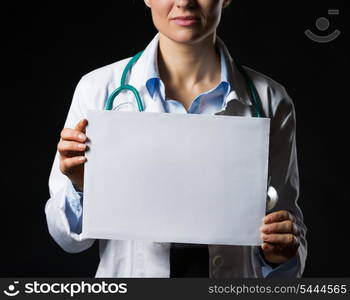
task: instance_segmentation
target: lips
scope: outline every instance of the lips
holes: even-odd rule
[[[171,19],[172,21],[178,25],[183,26],[190,26],[195,24],[199,22],[199,18],[195,16],[179,16]]]

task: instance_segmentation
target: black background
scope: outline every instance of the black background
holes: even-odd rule
[[[141,0],[135,1],[124,0],[109,2],[72,2],[68,4],[60,1],[34,6],[21,6],[17,3],[1,8],[2,79],[1,83],[2,119],[2,179],[1,198],[2,226],[0,276],[94,276],[99,261],[97,244],[86,252],[75,254],[64,253],[48,234],[44,210],[45,203],[49,197],[47,182],[60,132],[64,123],[75,86],[82,75],[94,69],[130,56],[145,48],[156,32],[150,14]],[[348,162],[348,131],[349,107],[348,85],[349,51],[346,45],[348,41],[348,12],[343,1],[255,1],[233,0],[231,7],[225,11],[218,33],[228,46],[232,56],[242,63],[271,77],[284,85],[295,103],[297,122],[297,145],[301,186],[299,203],[303,211],[308,231],[308,257],[304,276],[323,277],[350,276],[349,229],[350,213],[349,209]],[[336,29],[342,30],[341,36],[331,43],[323,44],[312,42],[302,33],[308,28],[319,35],[326,35]],[[323,16],[330,20],[331,27],[325,32],[318,31],[315,26],[316,19]],[[340,16],[327,16],[329,8],[340,9]]]

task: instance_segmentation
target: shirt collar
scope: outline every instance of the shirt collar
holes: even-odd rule
[[[152,97],[155,91],[156,86],[159,82],[159,73],[157,61],[159,38],[159,32],[148,45],[139,59],[135,64],[132,70],[133,76],[131,76],[131,82],[138,90],[146,92],[147,91]],[[217,36],[217,46],[220,53],[221,69],[221,83],[226,81],[228,88],[225,96],[224,107],[231,100],[237,100],[247,105],[252,105],[247,91],[246,82],[235,66],[235,64],[224,42]]]

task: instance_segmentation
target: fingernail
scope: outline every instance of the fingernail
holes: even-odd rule
[[[82,157],[79,157],[80,162],[81,161],[85,161],[86,158],[84,156],[80,156]]]
[[[78,144],[78,148],[83,149],[84,149],[86,145],[84,144]]]
[[[78,137],[79,139],[84,140],[85,140],[85,135],[83,134],[79,134]]]

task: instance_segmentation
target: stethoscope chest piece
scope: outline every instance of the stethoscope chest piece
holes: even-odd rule
[[[268,188],[267,192],[266,209],[268,211],[272,210],[276,205],[278,200],[278,194],[276,190],[273,186],[269,185]]]

